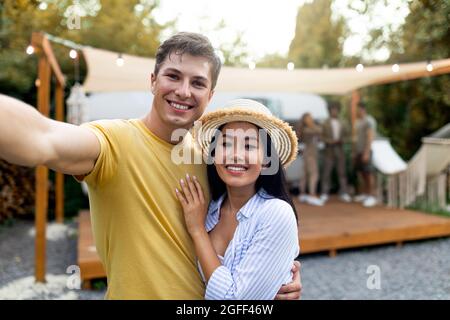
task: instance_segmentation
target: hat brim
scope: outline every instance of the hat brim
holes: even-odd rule
[[[221,126],[227,123],[240,121],[253,123],[257,126],[266,130],[270,137],[279,157],[281,164],[286,167],[297,158],[298,144],[297,137],[291,126],[286,122],[273,116],[250,110],[234,108],[214,111],[207,114],[200,118],[201,126],[195,125],[193,132],[194,140],[198,143],[202,150],[203,156],[207,159],[209,152],[211,142],[217,129]]]

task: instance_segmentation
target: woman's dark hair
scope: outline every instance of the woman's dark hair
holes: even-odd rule
[[[268,163],[269,167],[270,165],[269,161],[278,161],[278,169],[275,174],[270,175],[261,173],[255,183],[255,188],[257,192],[262,188],[270,195],[274,197],[285,201],[290,204],[295,214],[296,219],[298,222],[298,214],[296,209],[289,194],[284,169],[279,158],[276,150],[271,141],[270,135],[266,134],[266,144],[263,143],[263,147],[268,149],[264,149],[264,158],[263,163]],[[217,200],[227,191],[226,186],[218,174],[216,168],[212,159],[215,154],[215,150],[218,138],[224,125],[222,125],[216,132],[212,139],[210,146],[209,155],[210,159],[208,159],[207,172],[208,182],[212,200]],[[262,139],[260,133],[260,142]]]

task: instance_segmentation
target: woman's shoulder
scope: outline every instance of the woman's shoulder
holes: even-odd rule
[[[296,222],[294,211],[292,207],[289,203],[284,200],[272,196],[263,190],[263,193],[259,195],[263,198],[260,214],[261,212],[260,217],[263,221],[273,223],[291,223],[292,221]]]

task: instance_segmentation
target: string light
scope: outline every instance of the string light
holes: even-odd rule
[[[293,62],[289,62],[287,65],[287,70],[290,71],[294,70],[295,66]]]
[[[432,61],[428,61],[427,64],[426,69],[428,72],[432,72],[434,68],[432,63],[430,62]]]
[[[357,63],[356,70],[358,72],[363,72],[364,68],[363,64],[359,63],[358,65]]]
[[[400,68],[398,64],[394,64],[392,67],[392,71],[395,73],[399,72]]]
[[[41,2],[38,7],[39,9],[44,11],[45,10],[49,7],[48,6],[46,2]]]
[[[120,67],[122,67],[124,64],[124,60],[122,56],[122,54],[119,54],[118,58],[116,60],[116,65]]]
[[[77,51],[75,49],[71,49],[69,53],[70,58],[72,59],[76,59],[78,55]]]
[[[28,45],[27,49],[26,47],[26,52],[28,55],[32,55],[34,52],[34,47],[32,45]]]

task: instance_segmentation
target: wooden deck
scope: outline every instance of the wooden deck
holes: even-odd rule
[[[318,207],[301,204],[295,198],[294,202],[300,217],[300,238],[301,254],[326,251],[333,257],[339,249],[361,247],[381,244],[396,243],[400,245],[406,241],[433,238],[445,236],[450,236],[450,218],[446,218],[416,211],[392,209],[380,206],[365,209],[361,204],[353,203],[344,203],[332,198],[324,207]]]
[[[433,238],[445,236],[450,236],[450,219],[414,211],[391,209],[379,206],[372,208],[364,208],[361,204],[352,203],[348,204],[340,202],[332,198],[324,207],[317,207],[301,204],[294,198],[294,202],[300,215],[300,243],[302,255],[315,252],[329,252],[330,256],[334,256],[339,249],[362,247],[374,245],[393,243],[401,244],[406,241]],[[102,278],[106,276],[102,265],[96,252],[91,228],[89,211],[81,211],[79,217],[78,261],[81,271],[81,276],[85,288],[89,287],[89,281],[96,278]]]

